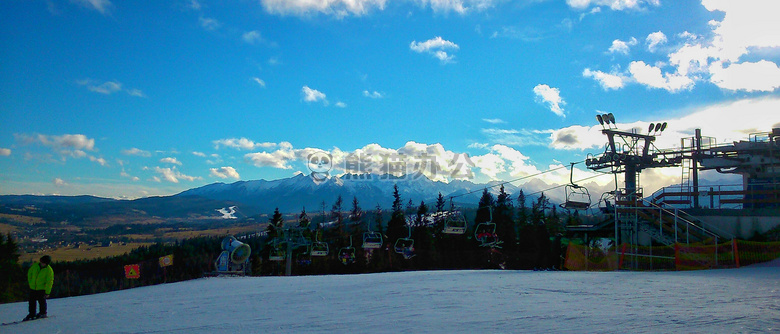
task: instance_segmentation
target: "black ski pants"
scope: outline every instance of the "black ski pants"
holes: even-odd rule
[[[47,304],[45,290],[32,290],[31,288],[29,295],[29,315],[36,315],[36,302],[40,307],[40,314],[47,314]]]

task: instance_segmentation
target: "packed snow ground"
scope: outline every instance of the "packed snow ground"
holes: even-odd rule
[[[679,272],[635,272],[437,271],[297,277],[249,277],[208,278],[94,295],[49,300],[49,312],[52,318],[0,327],[0,333],[332,333],[616,333],[697,333],[780,332],[780,267],[775,264],[734,269]],[[0,323],[18,320],[26,315],[26,303],[0,304]]]

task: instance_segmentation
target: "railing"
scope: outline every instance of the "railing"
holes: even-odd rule
[[[691,208],[693,205],[692,197],[698,197],[700,208],[717,209],[745,209],[769,206],[780,206],[780,191],[776,190],[780,188],[780,183],[773,184],[761,184],[764,189],[744,190],[742,185],[730,185],[700,186],[696,189],[680,185],[670,186],[662,188],[654,193],[650,197],[650,201],[655,204],[671,207],[686,208]],[[767,189],[771,187],[775,189]]]

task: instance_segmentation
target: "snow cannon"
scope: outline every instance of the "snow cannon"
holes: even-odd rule
[[[221,245],[223,251],[220,254],[215,263],[216,270],[214,274],[217,275],[245,275],[249,267],[249,259],[251,252],[251,247],[247,244],[241,242],[231,235],[222,240]]]
[[[222,250],[229,252],[229,259],[234,263],[244,263],[249,257],[251,253],[251,249],[250,246],[239,241],[233,236],[229,236],[222,240]]]

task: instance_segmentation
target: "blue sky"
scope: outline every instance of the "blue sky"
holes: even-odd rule
[[[613,112],[621,129],[644,128],[651,122],[668,121],[668,129],[658,140],[658,148],[674,148],[697,127],[720,142],[746,139],[749,133],[780,127],[780,28],[775,1],[570,0],[566,1],[440,0],[286,0],[230,1],[188,0],[123,2],[106,0],[34,1],[11,0],[0,3],[0,141],[0,194],[85,194],[121,198],[166,195],[214,182],[283,178],[309,171],[308,156],[321,150],[333,158],[332,176],[349,171],[349,156],[373,163],[375,173],[385,172],[382,161],[403,161],[410,168],[424,159],[437,167],[422,171],[433,179],[446,181],[467,176],[475,181],[510,180],[583,160],[588,153],[601,154],[605,140],[594,115]],[[680,169],[644,172],[647,187],[679,182]],[[538,179],[548,185],[566,182],[570,173],[564,170]],[[588,171],[577,169],[576,175],[589,176]],[[612,179],[594,182],[604,186]]]

